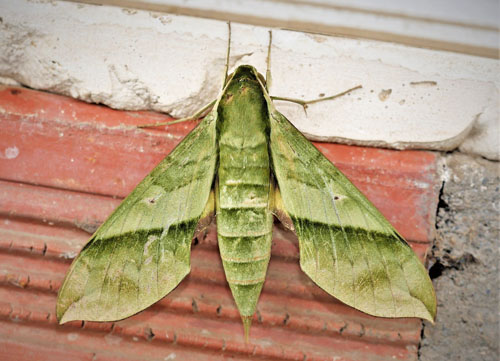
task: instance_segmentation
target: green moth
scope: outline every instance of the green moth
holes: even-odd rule
[[[297,234],[299,240],[301,269],[321,288],[344,303],[371,315],[383,317],[417,317],[433,321],[436,313],[436,299],[431,281],[424,267],[406,242],[383,216],[343,174],[331,163],[276,109],[268,92],[270,78],[268,53],[268,69],[266,79],[251,66],[242,65],[227,77],[228,61],[222,92],[218,98],[193,117],[211,109],[199,124],[128,196],[94,234],[73,262],[59,291],[57,303],[57,318],[61,324],[73,320],[114,321],[134,315],[161,299],[174,289],[190,271],[190,251],[192,238],[205,228],[216,214],[219,249],[227,280],[243,322],[246,339],[265,278],[271,252],[273,215]]]

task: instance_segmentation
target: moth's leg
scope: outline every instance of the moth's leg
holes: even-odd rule
[[[214,218],[215,210],[215,196],[214,189],[212,189],[209,195],[209,198],[202,214],[198,222],[193,238],[203,238],[206,234],[207,229],[210,224]]]
[[[140,125],[136,126],[139,128],[154,127],[179,123],[186,121],[195,120],[200,118],[208,111],[213,107],[216,101],[217,100],[213,100],[195,113],[189,117],[177,119],[177,120],[166,122],[153,123],[149,124]]]
[[[328,100],[331,100],[340,97],[349,93],[352,91],[362,88],[362,87],[363,86],[359,85],[357,86],[349,89],[345,91],[331,96],[305,101],[305,100],[290,98],[285,97],[271,96],[271,99],[276,100],[288,101],[302,105],[302,106],[305,112],[307,107],[310,104],[316,103]]]
[[[227,22],[228,26],[228,40],[226,58],[225,68],[223,84],[222,89],[224,88],[227,82],[229,66],[230,51],[231,39],[231,23],[229,22]]]
[[[272,79],[271,78],[270,63],[271,65],[271,56],[272,36],[272,31],[269,31],[269,41],[267,59],[266,79],[266,83],[265,87],[268,93],[271,86]]]
[[[287,229],[296,232],[291,218],[285,209],[279,188],[275,180],[271,181],[271,209],[272,213],[281,223]]]

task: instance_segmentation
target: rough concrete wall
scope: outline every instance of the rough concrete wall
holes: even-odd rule
[[[437,237],[431,260],[434,263],[430,270],[433,277],[438,299],[438,312],[435,326],[425,323],[420,352],[420,361],[451,360],[498,360],[499,344],[499,294],[498,271],[498,242],[500,238],[499,221],[500,199],[500,164],[480,158],[474,158],[457,152],[443,157],[442,170],[444,184],[437,215]]]

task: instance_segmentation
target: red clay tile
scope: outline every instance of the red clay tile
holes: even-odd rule
[[[247,360],[251,359],[288,360],[416,360],[421,324],[418,319],[384,319],[368,316],[340,303],[313,284],[300,270],[298,263],[298,247],[295,235],[275,226],[271,260],[264,289],[253,324],[250,343],[245,344],[240,318],[226,283],[218,252],[214,227],[192,250],[192,272],[171,294],[143,312],[128,319],[114,323],[72,322],[59,327],[54,316],[57,291],[73,258],[88,239],[90,234],[110,213],[120,201],[196,124],[192,122],[168,127],[167,131],[139,130],[133,125],[169,120],[165,115],[148,112],[123,112],[51,94],[21,88],[3,87],[0,91],[0,150],[16,149],[9,158],[0,156],[0,360],[140,360],[146,358],[156,360]],[[315,143],[317,147],[344,172],[375,204],[407,239],[423,260],[433,235],[439,183],[435,173],[436,159],[433,153],[414,151],[395,151],[320,143]]]

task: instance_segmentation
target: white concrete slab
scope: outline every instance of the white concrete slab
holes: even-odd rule
[[[302,131],[311,139],[399,148],[454,149],[462,143],[475,124],[485,131],[474,131],[475,140],[467,142],[462,149],[493,159],[499,159],[499,140],[492,133],[498,124],[498,92],[500,68],[498,60],[417,48],[381,42],[315,35],[274,29],[272,56],[272,94],[305,99],[337,93],[362,83],[364,88],[339,99],[311,105],[305,115],[301,107],[295,104],[280,102],[279,109]],[[69,95],[90,102],[102,103],[118,109],[150,109],[169,113],[177,117],[189,115],[216,96],[220,89],[227,39],[227,25],[219,21],[103,6],[95,6],[64,2],[33,2],[25,0],[3,0],[0,4],[0,77],[8,78],[31,87]],[[252,64],[264,74],[268,35],[268,28],[234,24],[231,65]]]
[[[498,0],[418,0],[386,0],[382,1],[364,0],[186,0],[71,0],[82,2],[165,12],[248,24],[279,27],[299,31],[395,42],[412,46],[419,46],[441,50],[447,50],[497,58],[500,36],[498,25],[500,6]]]

